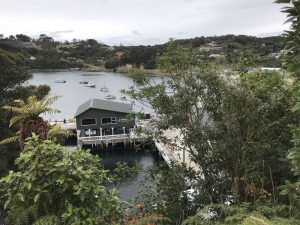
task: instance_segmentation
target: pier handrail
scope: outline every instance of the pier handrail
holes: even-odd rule
[[[118,139],[126,137],[127,137],[131,136],[127,134],[122,134],[118,135],[112,135],[98,136],[82,137],[78,137],[79,140],[86,141],[102,140],[114,139]]]
[[[166,148],[164,148],[156,139],[155,144],[156,146],[159,151],[162,155],[165,160],[169,165],[170,167],[171,163],[172,162],[176,162],[176,159],[170,151]]]
[[[82,137],[78,137],[78,140],[81,141],[93,141],[110,140],[122,139],[126,138],[135,139],[140,138],[144,138],[144,136],[143,135],[129,134],[119,134],[117,135],[108,135],[98,136]]]

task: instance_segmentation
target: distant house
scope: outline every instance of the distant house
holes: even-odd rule
[[[211,47],[216,47],[217,45],[218,44],[214,41],[211,41],[208,45]]]
[[[271,53],[270,52],[269,57],[276,58],[278,58],[276,59],[280,58],[281,54],[280,52],[275,52],[277,53]]]
[[[260,69],[264,71],[280,71],[283,69],[281,68],[266,67],[261,67]]]
[[[219,54],[211,54],[210,53],[209,58],[216,58],[214,59],[220,58],[223,56]]]
[[[100,65],[102,65],[106,62],[102,59],[97,59],[96,62]]]
[[[91,99],[79,106],[75,114],[77,135],[80,137],[101,136],[113,135],[122,134],[128,134],[135,126],[135,121],[133,113],[130,104],[121,103],[119,102],[109,101],[97,99]]]
[[[213,51],[214,52],[218,52],[222,50],[222,47],[221,46],[209,45],[208,46],[204,45],[199,47],[198,46],[198,51],[203,52],[209,52]]]

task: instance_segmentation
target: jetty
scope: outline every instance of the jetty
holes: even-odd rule
[[[179,129],[171,129],[164,131],[162,135],[163,140],[155,140],[155,145],[159,152],[166,162],[171,168],[172,164],[173,163],[180,164],[184,164],[188,167],[191,168],[196,171],[200,171],[200,167],[192,161],[192,157],[190,153],[191,149],[187,150],[187,147],[182,144],[183,137],[182,136]]]

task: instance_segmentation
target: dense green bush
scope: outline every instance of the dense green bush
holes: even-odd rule
[[[8,218],[7,224],[19,225],[31,224],[41,219],[47,220],[54,216],[57,221],[61,224],[113,224],[119,221],[121,208],[121,204],[115,189],[107,190],[105,186],[111,182],[106,172],[101,165],[101,161],[97,156],[93,156],[88,152],[79,149],[71,151],[63,147],[48,140],[44,141],[40,141],[35,135],[26,142],[24,151],[16,161],[18,168],[17,172],[12,171],[5,177],[1,179],[0,184],[1,194],[5,201],[5,209],[7,210]]]

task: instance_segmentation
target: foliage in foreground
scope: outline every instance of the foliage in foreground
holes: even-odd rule
[[[278,224],[291,225],[295,225],[300,223],[300,218],[296,219],[287,216],[287,208],[283,205],[278,205],[275,207],[270,207],[266,205],[262,205],[255,210],[251,209],[251,204],[246,203],[239,205],[223,205],[217,204],[213,205],[209,205],[197,211],[195,215],[190,217],[184,221],[183,225],[218,225],[225,224],[232,225],[236,224],[243,225],[273,225]]]
[[[194,199],[198,193],[194,188],[196,184],[192,182],[196,181],[196,173],[190,169],[185,168],[184,166],[173,164],[171,169],[164,164],[150,168],[145,173],[145,177],[138,194],[136,198],[136,202],[139,202],[142,207],[145,211],[153,213],[157,215],[162,215],[169,219],[165,220],[163,224],[180,224],[188,216],[193,215],[198,207],[200,207],[200,199]],[[186,190],[195,190],[195,193]]]
[[[18,172],[10,172],[9,175],[1,179],[0,184],[0,188],[2,195],[5,200],[5,207],[8,213],[7,224],[19,225],[34,224],[45,224],[40,221],[58,221],[50,224],[113,224],[117,222],[120,217],[121,203],[115,190],[107,190],[104,186],[111,182],[106,172],[101,165],[101,162],[97,156],[93,156],[88,152],[78,149],[71,152],[65,148],[48,140],[40,141],[36,135],[26,141],[24,151],[16,161],[18,168]]]

